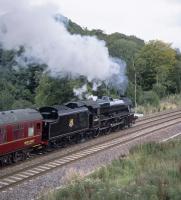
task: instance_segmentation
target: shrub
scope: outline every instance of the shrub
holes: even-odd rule
[[[19,109],[28,108],[32,108],[33,107],[32,103],[26,100],[18,100],[14,102],[12,106],[12,109]]]
[[[153,86],[153,90],[160,98],[164,98],[162,97],[166,96],[166,87],[160,84],[156,84]]]
[[[148,104],[153,106],[158,107],[160,102],[159,96],[153,91],[146,91],[148,92],[144,92],[143,99],[142,100],[144,105],[148,105]]]

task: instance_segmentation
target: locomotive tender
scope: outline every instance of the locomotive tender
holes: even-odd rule
[[[0,113],[0,163],[10,163],[25,159],[32,150],[38,148],[50,148],[59,146],[63,146],[71,142],[76,142],[91,137],[96,137],[100,134],[108,134],[112,131],[115,131],[125,127],[129,127],[135,122],[136,118],[131,110],[132,104],[130,100],[125,97],[121,99],[113,99],[106,96],[96,101],[90,100],[73,102],[69,102],[64,105],[46,106],[42,107],[38,110],[32,109],[23,109],[1,112]]]

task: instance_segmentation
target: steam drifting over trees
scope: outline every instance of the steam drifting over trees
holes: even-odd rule
[[[73,91],[86,85],[87,93],[98,96],[105,95],[111,95],[115,97],[126,92],[127,95],[134,99],[135,74],[136,74],[138,103],[145,103],[144,96],[148,94],[153,94],[160,98],[170,94],[180,93],[181,89],[181,56],[180,51],[172,48],[170,44],[167,44],[161,41],[151,41],[145,44],[144,41],[134,36],[129,36],[119,33],[115,33],[108,35],[101,30],[89,30],[80,26],[68,19],[58,14],[56,8],[51,6],[40,7],[31,5],[23,0],[17,0],[13,1],[7,0],[1,0],[0,5],[0,87],[0,110],[30,106],[62,103],[73,98],[77,98]],[[96,90],[94,89],[96,84]]]

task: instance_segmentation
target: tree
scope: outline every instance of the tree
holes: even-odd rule
[[[14,103],[15,93],[15,87],[9,83],[4,79],[1,79],[0,82],[0,110],[7,110],[11,108],[13,101]]]
[[[51,77],[46,74],[44,75],[43,75],[40,81],[40,83],[36,90],[35,103],[39,106],[51,105],[64,103],[72,99],[74,96],[73,92],[74,82],[67,77],[60,79]]]
[[[169,74],[174,68],[176,61],[176,55],[175,50],[172,49],[170,44],[165,43],[161,41],[151,41],[147,44],[146,44],[138,54],[136,60],[136,66],[138,73],[138,81],[144,90],[150,90],[152,89],[154,84],[161,84],[167,87],[167,89],[169,85],[169,81],[167,79],[169,75]]]
[[[15,100],[12,105],[12,107],[11,105],[12,109],[17,109],[30,108],[34,107],[31,102],[30,102],[26,100],[18,99],[20,100]]]

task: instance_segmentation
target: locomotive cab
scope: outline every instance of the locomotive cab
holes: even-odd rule
[[[70,108],[77,108],[84,107],[88,108],[89,112],[89,128],[92,129],[98,128],[100,123],[99,124],[100,120],[99,121],[100,113],[100,106],[96,101],[90,100],[84,100],[86,101],[73,102],[69,102],[66,104],[65,105]]]

